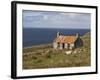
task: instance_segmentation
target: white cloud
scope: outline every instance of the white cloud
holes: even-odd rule
[[[43,20],[48,20],[49,19],[48,15],[43,15]]]
[[[61,15],[67,16],[71,18],[74,18],[78,16],[81,16],[81,13],[71,13],[67,12],[69,13],[61,13]]]

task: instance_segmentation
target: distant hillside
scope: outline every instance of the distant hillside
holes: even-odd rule
[[[87,34],[86,32],[86,34],[82,36],[82,38],[84,45],[88,47],[90,45],[91,41],[90,38],[91,40],[91,36],[89,31]]]
[[[89,37],[90,39],[90,32],[88,32],[81,37],[86,38],[88,38]]]

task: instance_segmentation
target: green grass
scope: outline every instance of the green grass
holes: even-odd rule
[[[29,69],[44,68],[50,68],[65,67],[75,67],[86,66],[90,66],[91,60],[90,55],[91,57],[90,48],[90,36],[91,35],[87,34],[81,37],[84,43],[84,46],[74,49],[71,54],[67,54],[64,52],[68,50],[57,50],[53,49],[51,44],[42,45],[30,47],[28,48],[24,48],[23,51],[23,69]],[[76,51],[76,53],[73,52]]]

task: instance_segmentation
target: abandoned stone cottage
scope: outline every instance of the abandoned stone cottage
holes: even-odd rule
[[[53,48],[56,49],[74,49],[75,48],[83,45],[83,42],[78,33],[75,34],[77,35],[61,35],[59,34],[61,33],[57,32],[57,37],[54,39],[53,44]]]

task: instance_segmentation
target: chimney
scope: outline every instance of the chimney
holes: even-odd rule
[[[59,31],[58,33],[57,31],[57,37],[61,36],[60,35]]]
[[[79,33],[76,33],[76,37],[78,38],[79,37]]]

